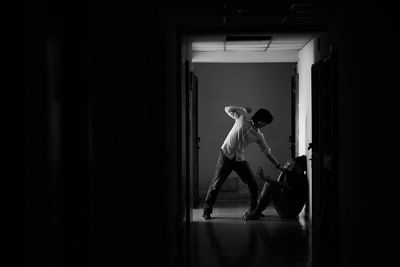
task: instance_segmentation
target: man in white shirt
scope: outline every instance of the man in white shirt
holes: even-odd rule
[[[250,199],[250,208],[245,215],[253,211],[257,205],[257,200],[258,190],[256,181],[248,163],[245,159],[244,155],[244,151],[247,146],[252,143],[258,143],[262,153],[279,169],[284,170],[271,152],[271,148],[267,144],[263,135],[259,129],[271,123],[273,118],[270,112],[265,109],[259,109],[250,119],[245,114],[252,113],[250,108],[231,106],[226,106],[225,111],[231,118],[235,119],[235,123],[223,143],[217,164],[214,178],[209,187],[205,201],[203,212],[203,218],[207,220],[211,218],[212,208],[215,203],[219,192],[226,179],[232,171],[235,171],[243,182],[249,187]]]

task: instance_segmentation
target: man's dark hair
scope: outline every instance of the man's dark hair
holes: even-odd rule
[[[273,121],[273,117],[271,113],[266,109],[260,108],[262,109],[257,110],[255,114],[253,115],[251,119],[254,121],[261,121],[266,123],[269,124]]]

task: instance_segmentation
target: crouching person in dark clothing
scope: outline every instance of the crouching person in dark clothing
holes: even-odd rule
[[[258,201],[256,209],[250,213],[244,216],[244,220],[258,220],[262,215],[262,211],[273,201],[275,209],[282,218],[296,218],[303,208],[308,198],[308,182],[306,174],[306,162],[307,164],[306,156],[301,156],[295,158],[292,164],[284,171],[283,170],[277,180],[273,180],[265,177],[262,168],[258,168],[257,173],[259,177],[265,181],[263,188]]]

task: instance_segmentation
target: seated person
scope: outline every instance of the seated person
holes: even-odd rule
[[[256,209],[250,213],[244,216],[244,220],[258,220],[262,215],[262,213],[272,200],[275,208],[280,216],[284,218],[293,218],[297,217],[303,208],[308,198],[308,182],[306,174],[306,167],[307,161],[306,156],[303,155],[295,158],[293,162],[286,170],[281,172],[277,180],[273,180],[264,176],[262,168],[258,168],[257,173],[261,179],[265,181],[263,188],[258,201]]]

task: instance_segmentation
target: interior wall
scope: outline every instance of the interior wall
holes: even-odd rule
[[[224,107],[230,105],[251,107],[253,111],[251,115],[259,108],[265,108],[271,111],[274,118],[273,123],[260,130],[264,133],[266,141],[272,149],[272,153],[282,162],[290,158],[289,140],[291,123],[291,114],[290,81],[293,70],[293,63],[248,63],[244,64],[232,63],[194,63],[194,70],[199,79],[198,99],[199,107],[199,137],[201,138],[199,154],[199,190],[204,193],[207,189],[215,171],[215,166],[222,143],[233,125],[234,120],[225,113]],[[254,172],[259,167],[263,167],[265,174],[275,178],[279,173],[266,157],[260,153],[258,145],[254,144],[248,147],[245,156]],[[233,172],[231,176],[238,176]]]
[[[340,9],[340,13],[335,22],[329,25],[326,34],[321,36],[321,59],[328,55],[330,46],[332,46],[337,60],[337,117],[338,127],[337,146],[338,212],[338,230],[339,266],[373,266],[377,265],[394,266],[399,265],[398,254],[398,225],[394,220],[398,191],[398,187],[392,186],[393,168],[393,155],[398,153],[397,134],[393,130],[394,125],[393,116],[398,104],[396,95],[398,80],[397,68],[393,68],[393,63],[398,61],[398,54],[389,52],[388,45],[395,43],[395,20],[398,15],[388,6],[368,4],[361,4]],[[373,48],[365,44],[366,38],[372,33],[381,35],[381,41],[375,42]]]
[[[167,99],[165,77],[166,54],[164,22],[153,6],[134,5],[141,10],[149,10],[145,24],[137,16],[131,16],[129,9],[118,5],[99,3],[95,5],[64,5],[58,2],[47,3],[27,3],[25,23],[24,64],[25,97],[24,101],[25,171],[23,194],[26,207],[26,222],[21,246],[28,249],[20,258],[29,262],[20,266],[72,266],[78,263],[85,266],[136,265],[140,262],[146,262],[146,266],[168,266],[166,262],[174,252],[176,245],[176,194],[171,188],[176,188],[175,175],[166,172],[166,165],[174,164],[176,141],[175,127],[169,127],[170,131],[166,131],[166,111],[176,95]],[[169,158],[165,152],[166,137],[173,148],[169,147]],[[137,35],[147,42],[137,42]],[[174,195],[167,199],[167,192]],[[172,42],[171,48],[175,51],[176,47]]]
[[[128,5],[104,4],[89,5],[83,4],[66,6],[54,1],[49,3],[26,3],[24,53],[24,116],[24,200],[26,204],[26,224],[23,228],[24,256],[18,258],[29,261],[20,265],[70,266],[79,262],[88,266],[134,265],[143,261],[149,266],[179,266],[179,226],[177,193],[178,165],[178,107],[176,23],[170,16],[179,21],[178,11],[148,3],[136,3],[135,7],[146,17],[134,16]],[[392,65],[398,62],[398,53],[393,53],[392,46],[397,43],[397,9],[379,4],[367,6],[358,3],[353,6],[344,6],[337,9],[336,23],[330,26],[325,37],[321,39],[321,53],[325,53],[331,44],[338,57],[338,177],[340,266],[398,266],[398,225],[396,221],[398,197],[396,164],[398,159],[397,110],[398,68]],[[56,115],[49,111],[49,88],[53,88],[60,103],[60,148],[58,158],[53,162],[49,139],[50,115]],[[49,69],[49,40],[55,40],[59,49],[53,56],[60,59],[58,74],[51,76]],[[199,25],[202,21],[188,13],[193,25]],[[226,117],[222,108],[211,114]],[[225,136],[225,132],[213,149],[218,149]],[[224,130],[231,127],[228,117]],[[141,125],[149,131],[137,131]],[[334,11],[319,12],[323,16]],[[285,136],[284,146],[290,147]],[[277,120],[279,112],[272,110]],[[243,105],[242,99],[233,99]],[[276,142],[270,142],[274,150]]]
[[[178,139],[179,133],[179,126],[177,114],[180,114],[178,104],[178,85],[177,72],[179,68],[177,63],[178,53],[177,46],[178,48],[176,27],[173,20],[169,17],[165,17],[163,22],[165,35],[170,37],[165,39],[165,50],[168,51],[165,55],[164,78],[166,82],[165,87],[165,92],[169,92],[165,94],[165,105],[161,112],[168,115],[162,117],[165,125],[165,139],[168,140],[165,144],[165,162],[165,175],[164,177],[166,181],[165,188],[166,195],[164,205],[168,210],[169,216],[166,216],[164,230],[165,230],[166,246],[164,249],[167,256],[167,266],[178,266],[179,248],[179,231],[178,227],[179,223],[178,219],[180,206],[183,204],[178,203],[178,181],[180,177],[181,171],[178,167],[179,157],[179,143],[182,141]],[[167,127],[173,125],[175,127]]]

